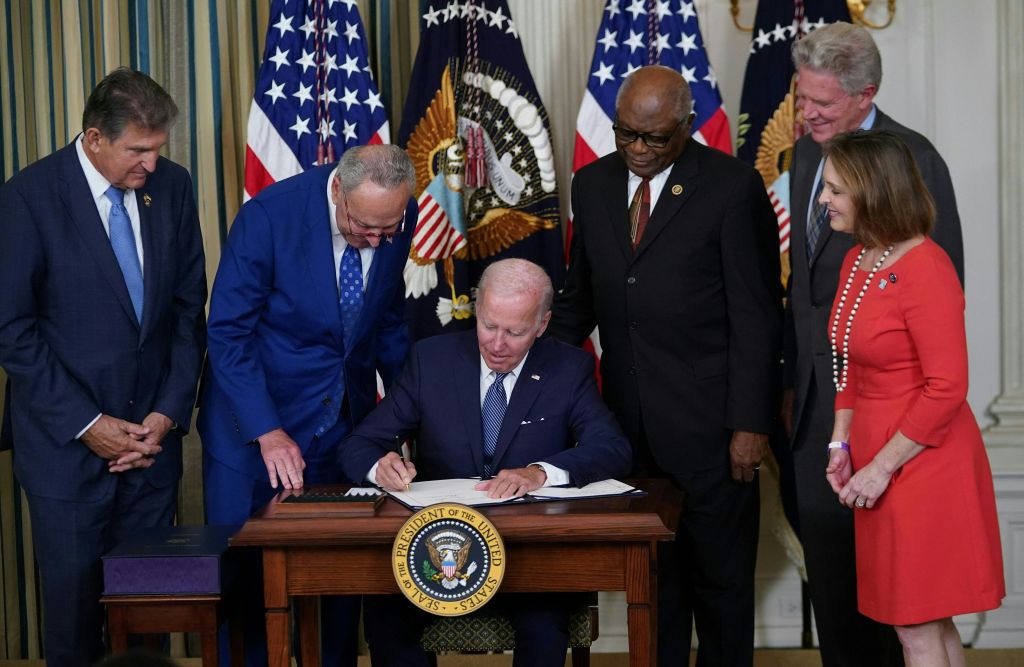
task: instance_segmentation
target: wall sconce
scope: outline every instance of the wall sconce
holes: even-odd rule
[[[871,4],[872,0],[847,0],[848,8],[853,22],[872,29],[883,29],[891,25],[896,11],[896,0],[887,0],[887,20],[881,24],[876,24],[870,21],[865,15],[868,9]],[[752,26],[748,27],[740,25],[738,17],[739,13],[739,0],[730,0],[730,12],[735,26],[740,30],[747,32],[752,32]]]

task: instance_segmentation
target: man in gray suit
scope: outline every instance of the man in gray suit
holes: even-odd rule
[[[796,142],[790,171],[791,233],[791,264],[784,334],[784,380],[783,421],[791,437],[793,476],[795,481],[800,531],[824,667],[839,665],[902,665],[902,650],[893,630],[858,614],[857,605],[852,511],[838,503],[825,479],[826,449],[832,430],[835,391],[832,381],[832,356],[827,334],[828,319],[836,291],[841,263],[854,242],[850,235],[832,232],[825,211],[817,204],[823,164],[821,145],[836,135],[860,129],[886,129],[899,135],[909,146],[936,204],[937,215],[933,238],[949,254],[963,282],[962,236],[953,188],[945,162],[928,139],[888,117],[872,103],[881,81],[881,57],[872,38],[865,28],[837,22],[817,30],[793,44],[793,60],[798,74],[797,102],[810,133]]]

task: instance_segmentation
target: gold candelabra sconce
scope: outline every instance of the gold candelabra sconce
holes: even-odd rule
[[[873,29],[883,29],[891,25],[896,12],[896,0],[887,0],[887,17],[884,23],[875,23],[868,19],[866,15],[873,0],[846,0],[852,21],[857,24]],[[730,0],[730,11],[734,24],[737,29],[747,32],[752,32],[753,26],[742,26],[739,21],[739,0]]]

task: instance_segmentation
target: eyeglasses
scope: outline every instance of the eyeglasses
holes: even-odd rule
[[[352,217],[347,202],[347,197],[342,193],[343,202],[346,218],[349,225],[349,233],[355,236],[370,239],[384,240],[388,243],[392,243],[395,235],[399,235],[403,233],[405,228],[406,212],[404,209],[402,219],[394,224],[382,227],[376,227],[367,225]]]
[[[642,132],[638,132],[634,130],[617,125],[613,125],[612,129],[617,142],[626,145],[631,144],[640,138],[649,148],[663,148],[667,146],[680,126],[692,118],[694,114],[689,114],[676,124],[670,133],[666,135]]]

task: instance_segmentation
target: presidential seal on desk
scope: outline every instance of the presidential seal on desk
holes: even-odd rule
[[[394,575],[401,591],[413,604],[430,613],[441,616],[459,616],[473,612],[488,602],[499,589],[505,569],[505,551],[501,537],[493,525],[478,509],[459,504],[445,503],[428,506],[415,513],[400,529],[393,544],[392,561]]]

